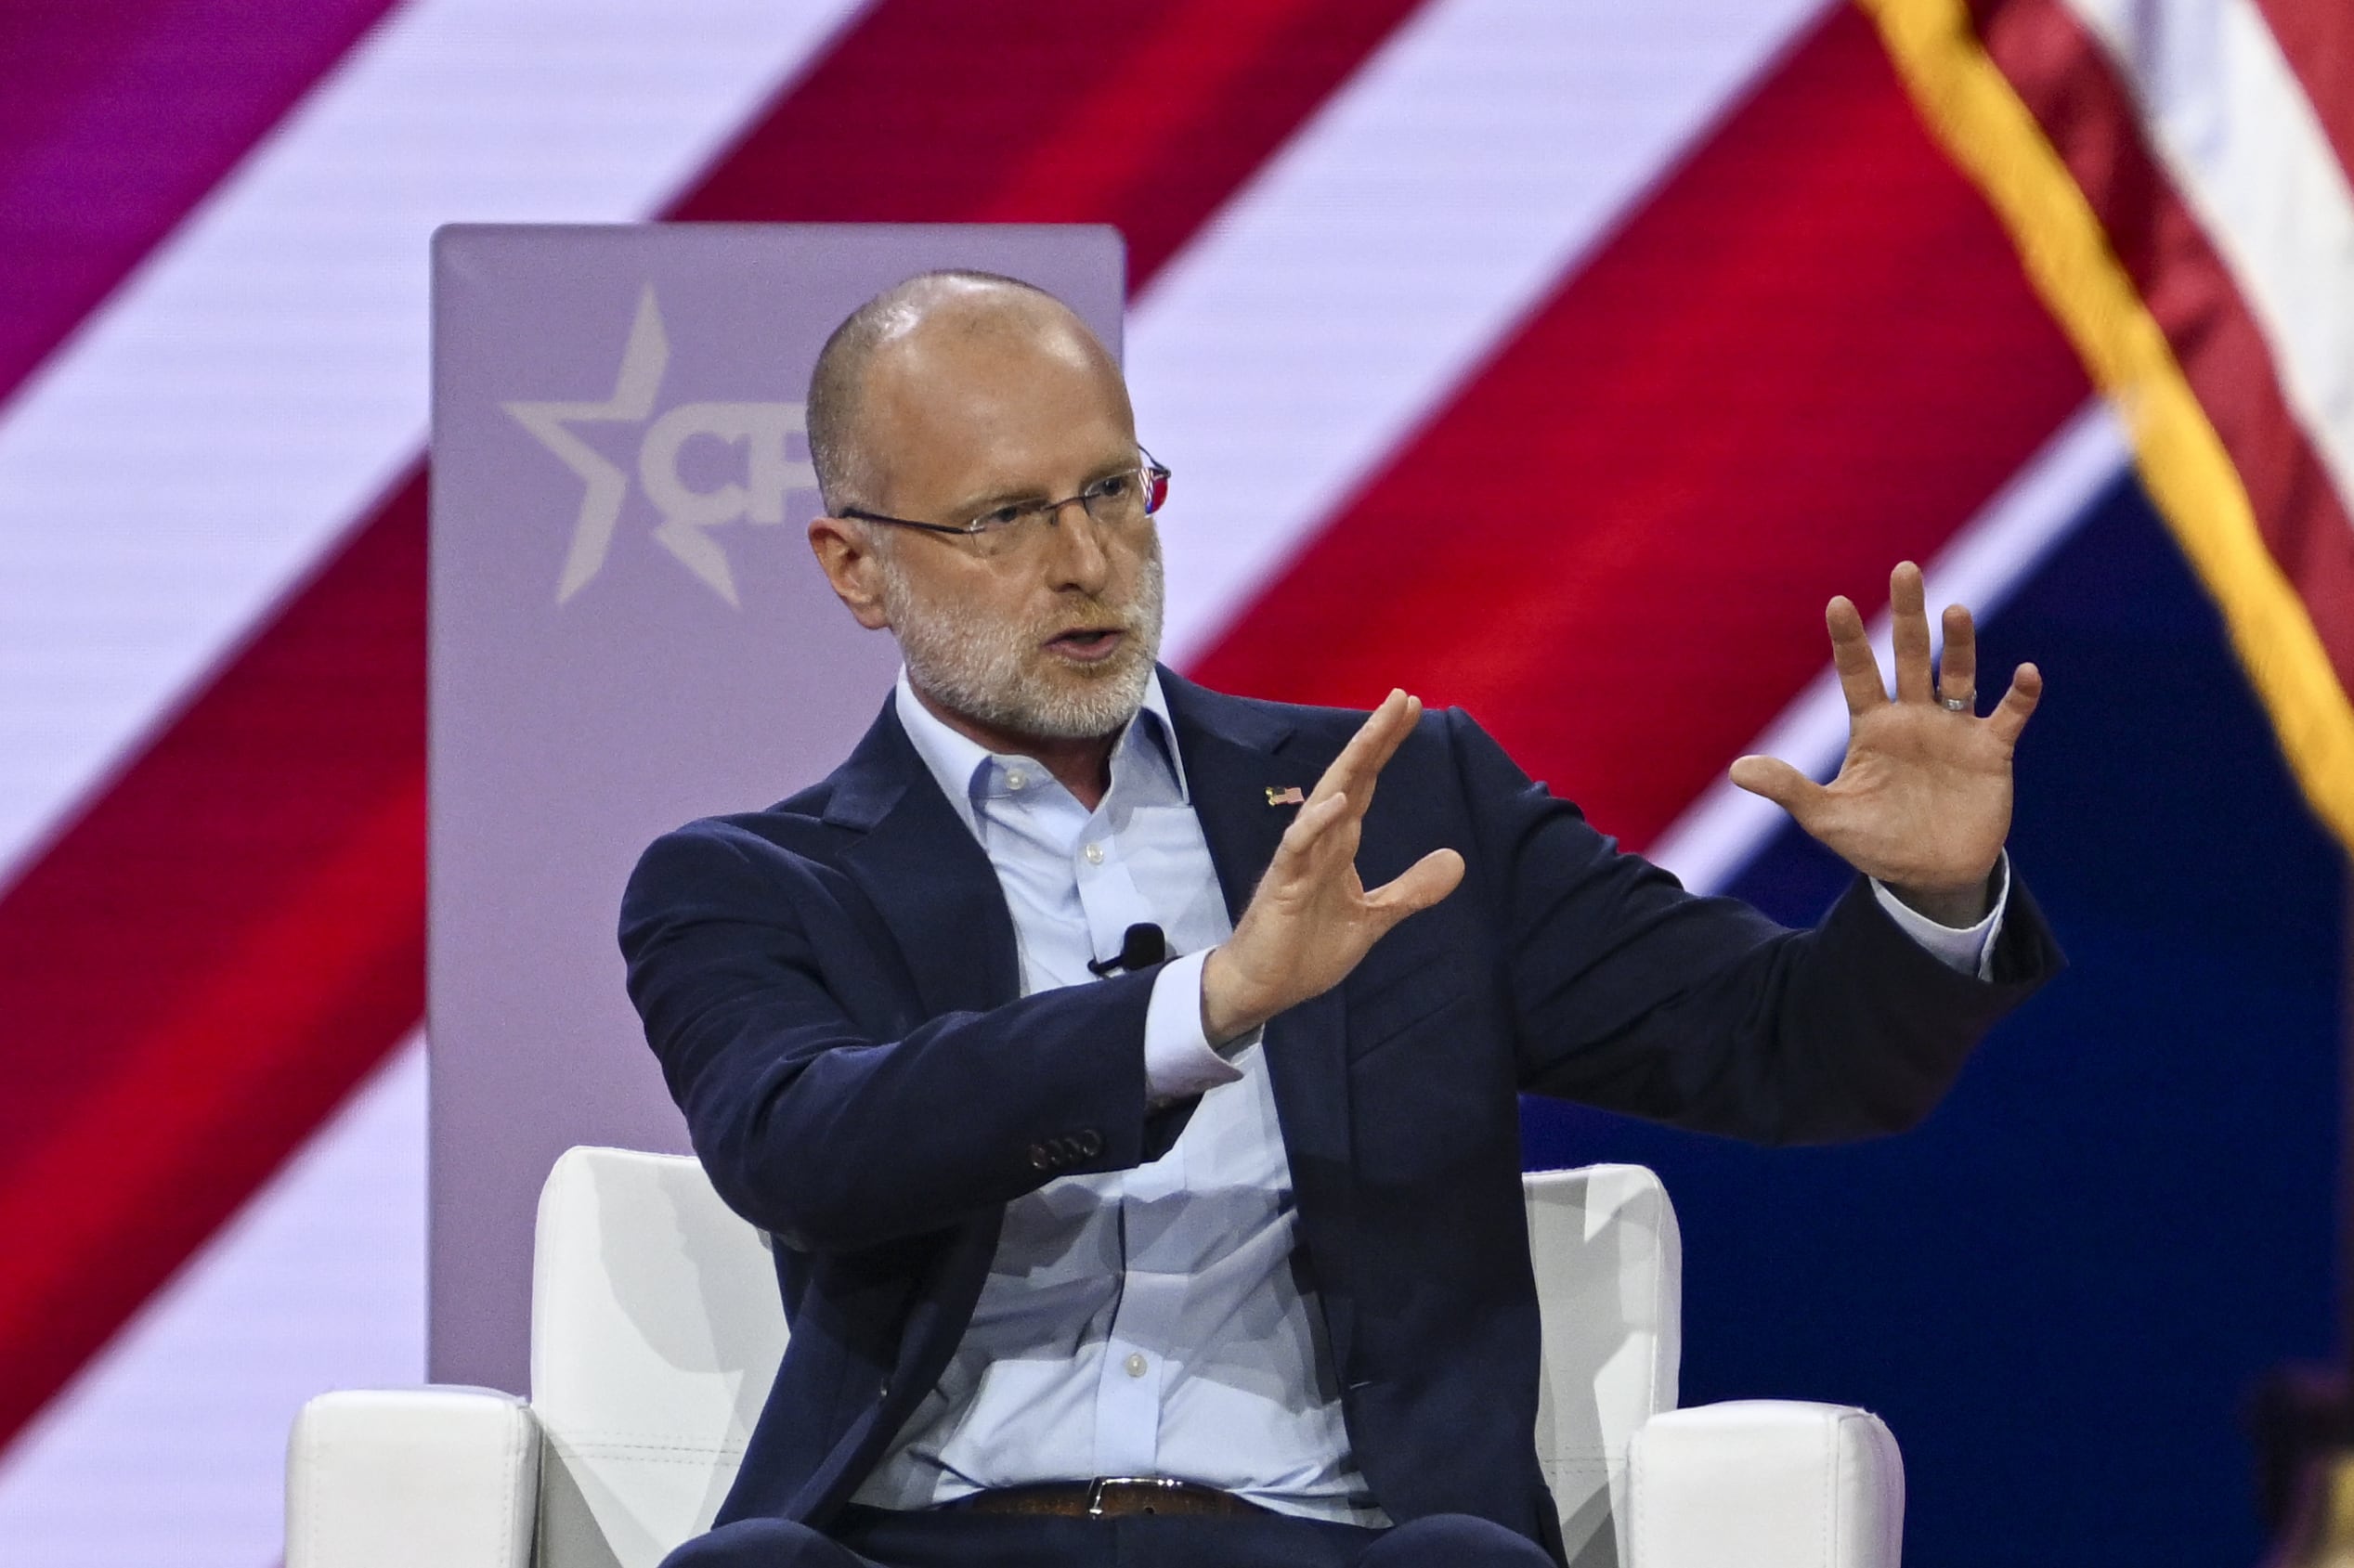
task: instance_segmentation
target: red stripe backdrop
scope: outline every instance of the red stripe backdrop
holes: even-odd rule
[[[670,215],[695,220],[1108,222],[1127,236],[1131,291],[1140,291],[1169,257],[1377,46],[1419,0],[1182,0],[1110,6],[1072,0],[1029,0],[1019,6],[971,6],[950,0],[895,0],[873,12],[840,41],[824,65],[763,117]],[[976,81],[975,60],[990,59],[989,80]]]
[[[1365,487],[1198,667],[1210,685],[1290,700],[1366,706],[1395,683],[1474,712],[1532,772],[1574,792],[1599,824],[1639,846],[1656,836],[1827,659],[1814,629],[1829,590],[1877,606],[1900,553],[1927,561],[2089,394],[2082,370],[2028,289],[1995,217],[1929,140],[1867,23],[1846,7],[1833,10],[1589,266],[1567,279],[1519,332]],[[1679,604],[1717,622],[1704,638],[1660,607]]]
[[[390,7],[393,0],[11,0],[0,8],[0,399],[9,394]]]
[[[12,1433],[300,1144],[423,1013],[424,581],[422,508],[369,529],[324,567],[0,901],[0,1015],[10,1019],[11,1091],[0,1103],[0,1440]]]

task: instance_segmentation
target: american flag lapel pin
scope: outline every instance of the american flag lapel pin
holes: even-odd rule
[[[1298,786],[1279,787],[1267,785],[1265,791],[1268,803],[1270,807],[1300,805],[1304,803],[1303,790]]]

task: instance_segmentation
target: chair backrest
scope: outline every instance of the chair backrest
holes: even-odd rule
[[[1627,1512],[1626,1464],[1630,1441],[1645,1419],[1676,1406],[1681,1338],[1681,1241],[1672,1205],[1655,1173],[1636,1165],[1596,1165],[1524,1174],[1524,1194],[1541,1321],[1543,1357],[1535,1446],[1557,1506],[1569,1568],[1612,1568],[1620,1562]]]
[[[532,1316],[532,1403],[544,1432],[539,1568],[653,1568],[669,1549],[707,1526],[734,1479],[787,1338],[766,1238],[724,1208],[693,1159],[579,1147],[556,1161],[539,1209]],[[1582,1568],[1617,1562],[1612,1522],[1629,1438],[1645,1418],[1675,1403],[1681,1255],[1672,1211],[1655,1175],[1639,1166],[1597,1166],[1527,1176],[1525,1191],[1543,1321],[1544,1372],[1535,1442],[1561,1510],[1572,1565]]]

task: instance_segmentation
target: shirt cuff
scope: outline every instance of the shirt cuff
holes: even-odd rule
[[[1144,1041],[1148,1098],[1154,1104],[1190,1097],[1242,1077],[1243,1073],[1218,1055],[1207,1040],[1201,1018],[1202,977],[1206,950],[1165,962],[1156,978],[1146,1020]]]
[[[1997,888],[1987,914],[1969,928],[1949,927],[1908,907],[1877,878],[1870,879],[1874,893],[1882,909],[1916,942],[1952,969],[1990,980],[1994,949],[2001,929],[2010,882],[2007,849],[1998,861],[1996,871]]]

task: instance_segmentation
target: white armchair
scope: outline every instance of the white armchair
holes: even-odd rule
[[[671,1547],[708,1526],[735,1476],[787,1338],[765,1237],[724,1209],[693,1160],[585,1147],[567,1151],[551,1173],[539,1208],[531,1338],[532,1401],[458,1387],[322,1394],[303,1410],[290,1443],[285,1568],[652,1568]],[[1677,1411],[1681,1249],[1674,1213],[1656,1175],[1638,1166],[1596,1166],[1528,1175],[1524,1186],[1542,1315],[1544,1367],[1535,1443],[1554,1493],[1572,1568],[1896,1568],[1903,1510],[1902,1462],[1886,1427],[1866,1411],[1824,1405],[1754,1400]]]

